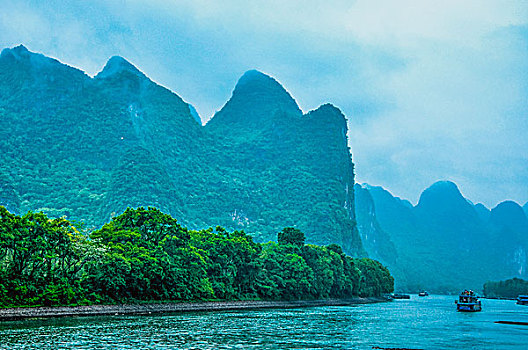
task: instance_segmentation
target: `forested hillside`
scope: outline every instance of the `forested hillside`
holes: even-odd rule
[[[205,127],[199,124],[194,108],[172,92],[154,83],[122,57],[112,57],[100,73],[93,78],[58,61],[18,46],[3,50],[0,56],[0,116],[3,126],[0,130],[0,203],[15,212],[40,211],[51,217],[84,222],[87,228],[97,229],[128,207],[154,206],[170,214],[192,230],[220,225],[229,230],[244,230],[260,242],[274,239],[277,231],[286,226],[294,226],[305,232],[309,243],[341,245],[346,252],[356,256],[365,254],[355,223],[354,196],[354,169],[347,143],[347,127],[345,117],[337,108],[326,104],[304,116],[288,92],[274,79],[255,70],[243,75],[233,92],[233,96]]]

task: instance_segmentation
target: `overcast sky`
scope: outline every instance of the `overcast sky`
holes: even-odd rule
[[[250,1],[175,1],[161,0],[139,1],[22,1],[0,0],[0,47],[11,47],[22,43],[32,51],[40,52],[94,75],[101,70],[108,58],[114,55],[122,55],[155,81],[167,87],[195,106],[205,123],[227,101],[237,80],[246,70],[257,69],[274,77],[285,86],[305,112],[329,101],[339,107],[349,120],[349,135],[358,181],[385,187],[394,194],[416,202],[422,190],[438,180],[453,180],[469,200],[492,207],[502,200],[512,199],[523,205],[528,199],[528,1],[407,0],[391,1]]]

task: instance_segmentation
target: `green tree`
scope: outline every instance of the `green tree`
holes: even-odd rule
[[[291,227],[286,227],[278,233],[277,239],[279,244],[282,245],[290,244],[299,247],[303,247],[305,243],[305,236],[303,232],[298,229]]]
[[[136,209],[128,208],[124,213],[114,218],[99,230],[92,233],[91,238],[102,243],[107,248],[107,254],[101,261],[91,266],[89,277],[86,282],[86,288],[94,291],[96,296],[100,295],[111,300],[185,300],[209,298],[214,294],[207,277],[207,265],[199,250],[189,245],[190,237],[188,230],[182,227],[171,216],[156,209],[140,207]]]
[[[288,246],[282,246],[271,242],[263,245],[263,249],[259,259],[259,264],[262,267],[260,276],[258,278],[258,289],[259,293],[263,298],[282,299],[300,299],[309,297],[313,279],[313,271],[306,263],[303,257],[295,253],[292,253]]]
[[[213,288],[216,297],[222,299],[245,298],[256,297],[256,278],[259,268],[257,258],[261,250],[260,245],[253,242],[253,238],[242,231],[227,232],[224,228],[217,226],[216,232],[211,229],[191,232],[191,245],[197,248],[202,252],[207,263],[207,274]]]
[[[50,219],[43,214],[29,212],[21,217],[9,213],[4,207],[0,207],[0,261],[2,282],[4,297],[4,304],[8,303],[36,305],[41,304],[46,305],[69,304],[82,300],[82,294],[79,290],[79,283],[82,278],[84,266],[92,259],[97,259],[91,252],[91,244],[65,219]]]

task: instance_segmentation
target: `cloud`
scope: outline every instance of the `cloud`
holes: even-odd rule
[[[395,96],[395,108],[372,119],[367,126],[352,127],[352,142],[358,163],[364,166],[358,173],[360,179],[384,184],[388,175],[381,175],[375,163],[385,159],[385,167],[398,169],[392,176],[390,187],[398,194],[416,201],[420,189],[428,181],[447,178],[456,181],[469,197],[491,206],[506,198],[511,198],[523,203],[528,192],[528,140],[521,135],[527,132],[528,93],[526,76],[528,72],[527,31],[522,27],[511,26],[498,29],[482,37],[486,44],[464,46],[453,43],[441,45],[432,40],[425,41],[420,49],[414,52],[415,57],[405,70],[392,76],[385,86],[391,96]],[[377,132],[379,136],[373,140],[370,136]]]
[[[246,70],[255,68],[274,76],[290,91],[305,112],[330,101],[340,107],[350,120],[350,137],[358,180],[385,186],[398,195],[416,200],[421,190],[437,179],[453,179],[470,199],[492,206],[505,198],[526,202],[528,191],[527,157],[528,73],[528,6],[527,2],[430,0],[374,1],[213,1],[109,1],[97,0],[78,2],[4,0],[0,14],[0,45],[5,47],[23,43],[32,50],[41,52],[93,74],[97,73],[111,55],[123,55],[154,80],[169,88],[194,105],[205,121],[228,100],[238,77]]]

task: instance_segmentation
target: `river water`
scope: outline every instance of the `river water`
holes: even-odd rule
[[[162,314],[146,316],[118,316],[65,318],[0,322],[0,349],[327,349],[370,349],[374,347],[391,348],[437,349],[528,349],[528,326],[507,325],[493,323],[500,320],[528,322],[528,306],[516,305],[514,301],[482,299],[483,311],[475,313],[461,313],[456,311],[453,296],[434,296],[424,297],[412,296],[410,300],[396,300],[392,302],[344,307],[321,307],[281,310],[264,310]]]

